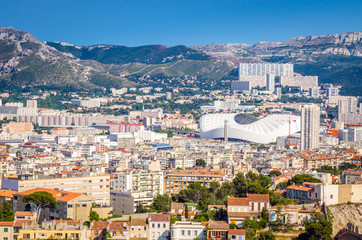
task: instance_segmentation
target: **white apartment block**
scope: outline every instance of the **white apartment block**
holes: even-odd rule
[[[171,225],[171,238],[174,240],[192,240],[199,237],[201,240],[205,240],[206,238],[206,226],[205,226],[200,222],[186,222],[176,221],[175,223]]]
[[[300,149],[303,150],[310,149],[314,149],[318,147],[319,143],[319,139],[320,117],[320,107],[314,104],[309,104],[311,105],[306,105],[302,107],[301,122],[301,138]]]
[[[273,74],[276,76],[293,76],[294,73],[293,64],[289,64],[269,63],[240,63],[239,66],[239,79],[242,79],[241,76],[265,76],[268,74]]]
[[[113,174],[113,189],[124,192],[146,192],[148,196],[152,197],[158,194],[162,194],[164,190],[163,183],[164,176],[162,171],[144,171],[132,170]]]
[[[83,107],[90,108],[100,107],[100,100],[98,99],[90,99],[82,100],[76,99],[72,99],[71,102],[71,104]]]

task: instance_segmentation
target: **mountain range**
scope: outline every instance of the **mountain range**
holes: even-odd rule
[[[152,45],[132,47],[109,45],[79,46],[62,42],[51,42],[39,41],[29,33],[9,27],[5,28],[0,27],[0,89],[25,88],[29,86],[38,86],[54,89],[60,88],[69,89],[92,89],[140,85],[138,79],[150,77],[161,78],[172,78],[182,82],[185,77],[214,82],[237,79],[237,65],[241,62],[262,62],[293,63],[295,71],[302,74],[319,76],[320,83],[334,83],[342,86],[342,94],[362,95],[362,32],[358,32],[300,37],[296,37],[284,42],[261,42],[254,44],[231,43],[191,46],[176,46],[170,47],[159,45]]]

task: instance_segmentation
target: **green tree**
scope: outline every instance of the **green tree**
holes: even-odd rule
[[[227,211],[225,209],[219,208],[216,212],[214,216],[214,220],[219,221],[227,221]]]
[[[107,231],[105,235],[105,239],[107,240],[112,238],[111,234],[109,234],[111,233]]]
[[[264,232],[260,232],[259,239],[260,240],[274,240],[276,239],[275,236],[271,230]]]
[[[341,171],[351,169],[356,169],[354,170],[358,169],[358,166],[354,164],[346,162],[342,163],[338,166],[338,167]]]
[[[188,219],[189,215],[188,214],[188,207],[186,203],[185,206],[185,219]]]
[[[90,214],[88,218],[90,222],[97,221],[101,220],[100,219],[99,214],[95,211],[90,211]]]
[[[237,197],[246,197],[247,195],[247,188],[248,182],[244,175],[242,173],[238,173],[234,179],[232,183],[233,183],[235,191],[236,191],[235,194]]]
[[[288,186],[292,185],[293,184],[298,185],[302,185],[303,182],[310,182],[317,183],[321,183],[321,180],[313,177],[311,175],[305,174],[298,174],[294,176],[288,182]]]
[[[265,208],[263,207],[261,214],[261,218],[267,220],[268,222],[268,214]]]
[[[169,212],[171,207],[171,198],[166,194],[160,195],[162,194],[158,194],[153,200],[152,207],[158,211],[165,212]]]
[[[272,178],[280,176],[282,173],[279,171],[272,170],[271,172],[270,170],[269,176]]]
[[[0,221],[13,221],[14,219],[14,212],[12,208],[12,204],[6,201],[5,200],[2,206],[0,206]]]
[[[239,229],[239,227],[234,223],[230,223],[229,225],[229,229]]]
[[[252,240],[256,239],[256,230],[251,228],[244,229],[246,230],[246,239],[248,240]]]
[[[171,225],[175,223],[177,221],[181,221],[178,217],[172,216],[170,218],[170,223]]]
[[[39,222],[40,214],[42,210],[47,208],[50,209],[57,209],[58,205],[56,199],[50,193],[43,191],[38,191],[23,197],[23,202],[28,203],[30,206],[31,211],[35,213],[36,217],[36,222]]]
[[[196,166],[198,166],[205,167],[206,165],[206,161],[203,159],[196,159]]]
[[[332,240],[332,225],[331,221],[328,221],[323,214],[319,213],[314,213],[311,218],[310,221],[304,221],[304,225],[306,232],[299,235],[297,239],[300,240],[322,240],[320,239],[327,240]]]
[[[146,213],[147,211],[145,207],[140,203],[139,202],[136,206],[136,212],[134,213]]]

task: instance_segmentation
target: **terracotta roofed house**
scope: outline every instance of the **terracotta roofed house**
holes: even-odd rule
[[[207,239],[213,239],[224,240],[228,239],[228,236],[229,224],[225,222],[221,221],[214,221],[210,220],[208,224],[207,233]]]
[[[248,198],[230,198],[232,197],[228,198],[228,205],[227,209],[228,217],[228,223],[230,224],[232,223],[241,226],[246,217],[250,217],[250,203]]]
[[[245,240],[246,238],[246,230],[244,229],[229,229],[229,231],[228,235],[229,239]]]

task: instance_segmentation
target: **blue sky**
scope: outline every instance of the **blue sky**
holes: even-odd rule
[[[17,29],[27,31],[34,35],[37,39],[47,41],[62,41],[79,45],[112,44],[131,46],[154,44],[161,44],[170,46],[179,45],[192,45],[233,42],[246,43],[256,43],[260,41],[284,41],[294,36],[300,36],[357,31],[362,31],[362,0],[327,1],[323,0],[221,0],[161,0],[157,1],[149,0],[145,1],[137,0],[103,0],[0,0],[0,26],[5,27],[11,26]]]

